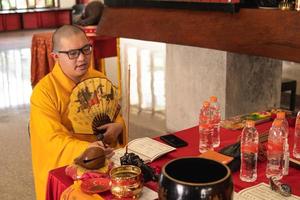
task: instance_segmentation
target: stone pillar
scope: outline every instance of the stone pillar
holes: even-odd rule
[[[282,61],[268,58],[231,53],[227,53],[226,94],[225,112],[225,117],[257,111],[280,106],[281,88]]]
[[[218,97],[221,107],[222,118],[227,118],[231,116],[260,110],[280,105],[280,90],[282,66],[281,61],[272,59],[238,54],[215,50],[186,46],[168,44],[166,50],[166,126],[169,131],[175,131],[194,126],[198,123],[198,114],[203,101],[207,100],[210,96],[214,95]]]
[[[300,63],[299,63],[284,61],[283,64],[283,68],[282,77],[290,79],[295,80],[297,81],[296,94],[299,95],[300,95]]]

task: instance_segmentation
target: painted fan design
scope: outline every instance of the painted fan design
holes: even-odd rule
[[[68,118],[69,118],[72,124],[75,133],[90,134],[98,134],[97,126],[98,127],[107,123],[113,122],[117,116],[120,110],[118,90],[109,80],[105,78],[98,78],[90,78],[85,80],[81,82],[74,88],[70,97],[69,110]]]

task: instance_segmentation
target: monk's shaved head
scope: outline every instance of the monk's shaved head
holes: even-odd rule
[[[57,51],[61,49],[61,40],[67,38],[71,37],[75,35],[79,35],[81,34],[85,36],[86,38],[85,32],[80,28],[76,26],[70,25],[65,25],[57,29],[54,33],[52,37],[53,51]]]

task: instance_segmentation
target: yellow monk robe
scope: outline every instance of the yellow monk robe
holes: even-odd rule
[[[34,176],[36,195],[38,200],[44,200],[46,196],[46,188],[48,173],[52,169],[71,164],[73,160],[83,152],[87,147],[89,143],[85,141],[78,140],[72,136],[72,127],[71,122],[68,118],[68,110],[69,98],[73,88],[75,87],[75,83],[64,74],[58,64],[56,64],[51,72],[41,80],[39,82],[35,87],[31,96],[30,127],[30,133],[32,153],[33,172]],[[121,146],[127,143],[127,137],[125,125],[122,117],[119,115],[115,121],[123,124],[123,133],[120,139]],[[82,79],[82,80],[93,77],[104,77],[104,75],[90,67],[88,71]]]
[[[74,181],[74,184],[68,187],[61,195],[60,200],[104,200],[100,195],[96,194],[86,194],[82,191],[80,187],[81,181]]]

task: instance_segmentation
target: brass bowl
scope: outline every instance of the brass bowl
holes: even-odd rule
[[[111,192],[115,197],[120,198],[132,198],[134,199],[139,197],[143,187],[143,183],[141,170],[139,167],[131,165],[124,165],[117,167],[113,168],[110,172],[111,182],[110,181],[111,187]]]

